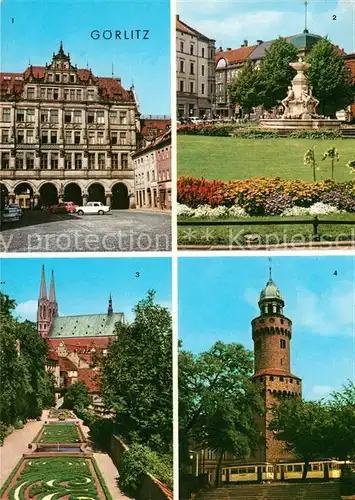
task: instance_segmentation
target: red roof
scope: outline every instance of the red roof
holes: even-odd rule
[[[78,371],[77,367],[76,366],[70,359],[62,357],[59,357],[59,364],[60,370],[65,372],[72,371]]]
[[[217,64],[219,60],[223,58],[227,60],[229,64],[234,64],[240,62],[244,62],[250,55],[257,46],[258,45],[252,45],[252,46],[237,48],[239,49],[226,50],[228,51],[218,52],[215,56],[215,63]]]
[[[98,392],[99,390],[97,381],[93,380],[98,376],[98,373],[91,369],[87,368],[80,368],[76,371],[78,371],[78,379],[84,382],[90,392]]]
[[[264,375],[269,375],[284,376],[293,378],[301,380],[300,379],[300,378],[295,376],[289,372],[285,370],[276,369],[272,369],[268,368],[270,369],[262,369],[257,371],[253,376],[253,378]]]
[[[85,348],[90,349],[93,347],[102,348],[107,348],[110,342],[111,337],[100,337],[78,338],[80,337],[74,338],[61,338],[48,338],[47,340],[50,348],[56,350],[58,346],[63,342],[70,352],[78,348]]]
[[[52,351],[51,350],[48,354],[47,358],[49,359],[58,361],[58,356],[56,352]]]
[[[182,23],[178,17],[176,19],[176,30],[178,30],[187,34],[189,34],[195,36],[196,36],[196,33],[185,24],[183,22]]]
[[[159,135],[167,130],[167,126],[168,127],[170,128],[171,124],[171,120],[169,119],[142,119],[141,122],[141,132],[144,137],[150,137]]]

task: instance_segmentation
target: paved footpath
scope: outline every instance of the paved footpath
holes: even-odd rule
[[[19,461],[24,453],[29,453],[28,445],[34,438],[40,430],[44,422],[48,418],[49,410],[44,410],[42,414],[41,421],[32,421],[25,424],[24,428],[15,430],[9,436],[5,438],[3,446],[0,449],[0,487],[2,486]]]
[[[119,474],[112,460],[108,454],[98,452],[94,452],[93,454],[96,461],[102,474],[106,484],[114,500],[129,500],[129,497],[125,496],[119,488],[118,489],[117,481]],[[90,438],[88,437],[90,429],[86,426],[80,420],[82,430],[87,440],[90,442]]]

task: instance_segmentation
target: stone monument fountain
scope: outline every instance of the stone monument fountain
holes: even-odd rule
[[[283,113],[280,118],[273,119],[264,118],[260,120],[260,126],[266,128],[283,130],[322,129],[338,128],[343,123],[340,120],[323,117],[318,115],[316,109],[319,102],[312,94],[312,89],[309,87],[305,73],[309,69],[311,65],[305,62],[300,58],[298,62],[290,63],[290,66],[298,72],[292,81],[292,86],[289,86],[286,98],[282,100]]]

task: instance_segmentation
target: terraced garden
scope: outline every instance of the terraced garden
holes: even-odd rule
[[[76,417],[74,413],[70,410],[51,409],[49,414],[49,418],[58,418],[63,417],[67,419],[75,419]]]
[[[93,458],[86,458],[66,456],[57,457],[53,456],[38,458],[27,458],[22,459],[5,484],[0,493],[2,499],[15,500],[61,500],[85,498],[87,500],[113,500],[105,485],[95,463]]]
[[[49,424],[46,424],[42,429],[36,440],[39,443],[78,443],[83,440],[79,434],[78,429],[76,425],[72,423],[64,423],[58,424],[53,423]]]

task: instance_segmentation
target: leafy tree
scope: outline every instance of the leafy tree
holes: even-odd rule
[[[269,424],[269,430],[275,431],[275,438],[284,441],[287,449],[294,453],[298,458],[305,462],[302,479],[305,480],[307,475],[309,461],[322,458],[326,445],[324,439],[324,433],[326,432],[327,412],[323,403],[318,401],[305,401],[298,398],[288,398],[281,401],[280,404],[274,406],[272,410],[273,418]]]
[[[111,344],[107,356],[102,362],[101,373],[101,393],[106,407],[115,410],[115,421],[118,431],[123,438],[129,442],[137,442],[150,446],[153,450],[164,453],[171,450],[172,442],[172,318],[168,309],[155,303],[155,291],[149,291],[146,298],[140,301],[134,308],[135,318],[131,324],[117,323],[116,328],[117,340]]]
[[[339,161],[339,155],[338,151],[335,147],[331,147],[333,148],[329,148],[323,155],[322,161],[323,159],[323,161],[329,158],[331,161],[331,179],[334,180],[334,165],[335,161]]]
[[[191,444],[200,448],[209,448],[215,451],[219,457],[216,480],[219,481],[222,456],[226,451],[242,458],[249,456],[251,452],[258,445],[260,436],[255,425],[255,417],[262,414],[265,410],[261,395],[251,381],[250,377],[253,369],[253,360],[252,353],[239,344],[225,344],[218,341],[210,350],[195,356],[188,352],[181,351],[179,358],[179,415],[180,437],[180,457],[182,469],[189,463],[188,456],[188,449]]]
[[[281,100],[285,98],[287,93],[287,89],[295,75],[295,71],[290,67],[289,63],[294,62],[298,60],[298,50],[294,45],[283,38],[279,37],[278,39],[271,43],[270,47],[266,51],[265,56],[262,60],[260,66],[260,84],[262,89],[260,93],[262,104],[266,109],[270,109],[280,104]]]
[[[236,78],[231,85],[229,89],[230,99],[233,104],[239,104],[243,111],[245,113],[249,114],[253,108],[257,106],[261,103],[260,94],[260,77],[259,70],[254,67],[252,60],[248,58],[243,67],[238,73]]]
[[[75,410],[77,409],[82,410],[86,408],[90,405],[91,399],[87,387],[83,381],[79,380],[79,381],[72,383],[66,390],[64,395],[63,408],[71,410]]]
[[[324,38],[315,44],[306,59],[311,65],[307,73],[308,82],[312,88],[316,98],[320,100],[319,108],[322,115],[329,116],[335,116],[335,112],[344,108],[354,101],[355,89],[349,69],[346,65],[343,57],[336,51],[334,47],[328,39]]]
[[[316,182],[316,176],[317,164],[315,156],[315,151],[314,147],[306,151],[306,152],[304,156],[304,165],[307,166],[311,166],[313,174],[313,181]]]

